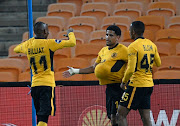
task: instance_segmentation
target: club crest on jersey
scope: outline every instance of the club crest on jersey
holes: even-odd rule
[[[113,58],[115,58],[117,55],[117,53],[114,53],[110,56]]]
[[[58,45],[61,41],[62,40],[55,40],[55,41]]]

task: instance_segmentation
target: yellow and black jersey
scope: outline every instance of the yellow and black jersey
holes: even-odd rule
[[[152,68],[154,63],[156,66],[160,66],[161,62],[156,45],[148,39],[144,39],[143,37],[139,37],[141,38],[137,38],[134,42],[129,45],[128,50],[128,66],[123,79],[123,82],[126,83],[130,80],[129,86],[139,87],[150,87],[154,86],[154,85],[152,77]]]
[[[65,47],[72,47],[76,45],[76,40],[73,32],[70,32],[68,36],[69,36],[69,40],[64,40],[46,39],[38,39],[32,38],[22,43],[15,47],[14,51],[17,53],[22,53],[26,54],[28,59],[30,63],[33,74],[32,81],[32,87],[39,86],[48,86],[55,87],[55,83],[53,65],[53,55],[56,50],[61,49]]]
[[[96,76],[99,80],[100,85],[103,85],[117,83],[121,83],[123,78],[125,69],[127,64],[128,56],[127,56],[128,54],[127,47],[121,44],[117,44],[114,48],[110,49],[109,50],[108,46],[101,49],[95,62],[99,64],[95,67],[95,74]]]

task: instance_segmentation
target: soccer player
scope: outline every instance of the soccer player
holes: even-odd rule
[[[35,109],[36,109],[37,121],[37,126],[47,126],[48,120],[49,115],[50,115],[54,116],[56,108],[55,103],[55,83],[53,67],[53,55],[56,50],[61,49],[65,47],[72,47],[76,45],[76,40],[73,31],[73,29],[69,29],[67,30],[67,34],[69,38],[69,40],[63,40],[47,39],[49,33],[48,29],[48,25],[42,22],[37,22],[34,26],[34,32],[36,36],[22,43],[15,47],[14,51],[17,53],[22,53],[26,54],[28,59],[30,63],[33,74],[32,80],[31,91],[31,95],[34,101]]]
[[[150,97],[153,91],[153,87],[154,85],[152,77],[152,68],[154,63],[156,66],[160,66],[161,62],[156,45],[148,39],[144,39],[143,35],[145,28],[144,23],[140,21],[133,21],[130,27],[130,34],[131,38],[135,40],[135,41],[128,46],[128,66],[122,81],[121,86],[123,88],[124,88],[129,80],[131,80],[130,81],[120,101],[120,104],[118,108],[118,112],[119,120],[118,125],[121,126],[128,126],[126,118],[128,114],[131,109],[137,110],[138,109],[144,126],[151,126],[150,113]]]
[[[107,115],[110,120],[111,120],[112,126],[117,126],[118,124],[117,125],[116,115],[118,106],[118,102],[121,98],[122,95],[124,91],[120,88],[120,84],[124,75],[125,70],[127,63],[128,58],[127,53],[127,47],[123,45],[118,43],[118,41],[121,35],[121,31],[119,27],[115,25],[110,25],[106,30],[106,44],[107,46],[101,49],[95,62],[93,66],[90,66],[86,68],[80,69],[76,69],[71,67],[70,66],[68,71],[63,72],[63,76],[65,77],[69,77],[75,74],[87,74],[92,73],[94,72],[96,76],[99,80],[100,85],[107,85],[106,92],[106,103]]]

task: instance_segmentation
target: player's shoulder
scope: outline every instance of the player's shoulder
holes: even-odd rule
[[[129,50],[127,49],[129,48],[124,45],[120,43],[118,44],[118,48],[120,48],[122,50]]]
[[[104,46],[106,47],[102,47],[101,51],[106,50],[108,50],[108,46]]]

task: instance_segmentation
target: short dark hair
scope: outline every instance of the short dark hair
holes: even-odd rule
[[[34,33],[37,34],[42,34],[43,30],[42,32],[43,28],[42,30],[42,25],[46,24],[42,22],[37,22],[36,24],[35,22],[34,29]]]
[[[140,21],[136,21],[132,22],[132,27],[136,34],[138,35],[142,35],[144,33],[145,27],[144,23]]]
[[[121,29],[116,25],[111,25],[105,30],[108,31],[106,30],[111,30],[115,32],[116,35],[121,36]]]

